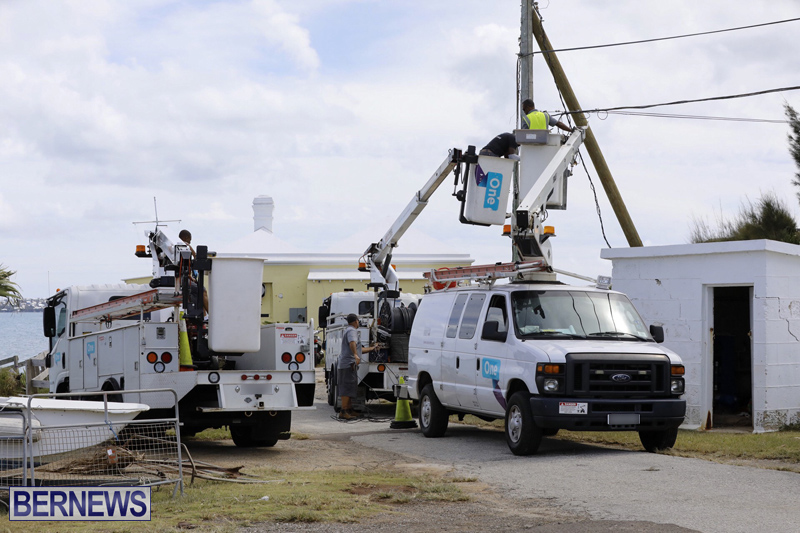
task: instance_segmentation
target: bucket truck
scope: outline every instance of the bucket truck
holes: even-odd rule
[[[132,284],[71,286],[50,297],[44,313],[44,331],[51,344],[45,360],[47,378],[31,384],[48,386],[51,392],[115,391],[114,398],[127,402],[148,402],[147,418],[158,418],[174,409],[174,396],[129,393],[125,390],[170,388],[176,391],[184,434],[192,434],[207,428],[229,426],[234,442],[239,446],[269,446],[289,437],[292,410],[313,408],[314,387],[313,326],[309,324],[261,324],[261,291],[263,259],[218,256],[199,245],[195,254],[188,246],[170,239],[157,225],[154,231],[145,232],[150,245],[138,247],[136,256],[153,259],[153,278],[149,285]],[[207,272],[209,305],[207,320],[203,302]]]
[[[556,282],[552,253],[553,228],[544,225],[548,209],[566,209],[567,180],[585,133],[578,129],[566,137],[535,130],[516,130],[516,139],[521,146],[519,161],[476,155],[472,147],[464,154],[454,150],[380,241],[369,246],[365,254],[365,266],[371,272],[371,286],[391,297],[398,284],[389,258],[398,240],[427,204],[431,195],[451,171],[463,177],[463,188],[454,194],[461,203],[460,221],[467,224],[502,225],[512,241],[513,262],[435,270],[425,274],[431,283],[414,316],[408,339],[408,371],[404,386],[396,388],[399,397],[407,397],[418,403],[420,428],[424,436],[434,438],[445,434],[450,414],[471,414],[487,420],[503,418],[507,445],[516,456],[536,453],[542,438],[564,429],[584,431],[637,431],[646,450],[651,451],[672,447],[685,414],[683,363],[678,355],[658,345],[664,338],[662,327],[645,325],[626,295],[610,290],[610,280],[599,278],[595,287],[569,286]],[[510,194],[514,202],[510,213],[505,212]]]

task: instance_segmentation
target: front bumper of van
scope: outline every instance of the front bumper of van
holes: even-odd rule
[[[575,398],[548,398],[534,395],[531,399],[532,415],[537,426],[544,428],[563,429],[577,431],[640,430],[651,430],[670,429],[680,426],[684,421],[686,406],[685,399],[597,399]]]

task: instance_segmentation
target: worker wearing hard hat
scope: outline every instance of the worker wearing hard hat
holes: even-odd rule
[[[522,103],[523,114],[522,129],[531,129],[546,130],[549,126],[554,126],[568,132],[573,131],[573,129],[549,115],[548,113],[536,110],[534,102],[530,99],[526,99]]]

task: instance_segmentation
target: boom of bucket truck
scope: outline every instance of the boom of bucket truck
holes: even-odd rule
[[[325,300],[320,308],[319,324],[325,331],[326,364],[325,373],[329,405],[339,408],[336,373],[342,334],[347,326],[342,317],[352,312],[359,315],[362,344],[379,343],[383,348],[370,353],[369,359],[358,368],[359,389],[355,404],[359,409],[369,397],[385,397],[390,391],[397,396],[399,379],[408,369],[408,340],[420,296],[399,293],[399,280],[391,261],[393,251],[402,237],[428,204],[431,197],[451,173],[455,173],[454,194],[461,204],[460,220],[464,223],[481,225],[504,224],[509,215],[506,210],[510,190],[517,164],[517,160],[478,155],[473,145],[464,151],[454,148],[399,215],[380,241],[370,244],[358,269],[370,272],[370,287],[374,293],[337,293]],[[584,134],[580,129],[568,137],[537,130],[518,130],[516,136],[522,148],[519,186],[515,187],[516,216],[512,238],[520,260],[513,268],[516,275],[524,275],[550,269],[550,234],[544,233],[541,222],[548,206],[562,207],[566,201],[566,177]],[[484,267],[467,267],[472,275],[485,275]],[[460,268],[449,271],[454,275],[464,275],[465,269]],[[434,289],[448,285],[440,285],[433,279]],[[518,201],[520,194],[524,194],[523,202]]]

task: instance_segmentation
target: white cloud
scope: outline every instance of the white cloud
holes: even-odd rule
[[[355,0],[197,2],[191,1],[30,0],[0,4],[0,243],[9,252],[2,262],[20,273],[17,277],[27,296],[44,296],[49,271],[52,285],[113,281],[149,271],[149,266],[132,255],[144,229],[131,222],[154,219],[153,198],[157,198],[160,219],[177,219],[211,247],[236,240],[252,231],[252,197],[271,194],[276,202],[274,229],[282,239],[318,248],[318,241],[353,225],[375,227],[377,240],[385,231],[382,220],[395,218],[453,147],[483,146],[491,137],[514,126],[519,1],[468,0],[415,3]],[[774,190],[795,207],[785,126],[610,116],[604,121],[593,115],[589,120],[643,241],[655,244],[686,242],[690,217],[719,208],[735,213],[745,195],[755,198],[760,190]],[[561,54],[561,60],[581,103],[587,108],[650,103],[794,85],[794,25],[787,25],[656,44]],[[648,3],[625,1],[610,7],[585,0],[548,5],[545,27],[557,48],[699,31],[752,23],[744,1]],[[554,252],[559,268],[593,275],[610,271],[610,263],[598,258],[603,243],[593,197],[580,168],[571,181],[568,212],[550,214],[557,230]],[[508,241],[495,229],[460,226],[450,178],[414,226],[487,262],[508,259]],[[662,109],[680,113],[781,118],[783,97],[800,106],[797,92],[750,99]],[[542,59],[536,58],[534,75],[536,103],[550,111],[562,106]],[[594,177],[607,235],[613,247],[626,245],[598,179]],[[762,20],[788,18],[797,12],[793,2],[775,1]],[[367,25],[352,45],[336,24]],[[576,16],[593,24],[575,25]],[[336,56],[325,53],[335,43]]]

